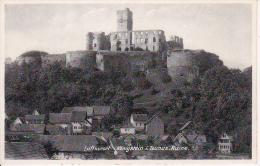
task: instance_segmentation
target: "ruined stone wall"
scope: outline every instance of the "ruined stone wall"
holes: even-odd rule
[[[164,47],[166,41],[165,37],[164,32],[163,30],[145,30],[143,31],[133,31],[132,36],[132,43],[136,49],[136,47],[139,47],[143,49],[143,50],[150,51],[161,51],[165,48]]]
[[[78,67],[83,69],[92,70],[95,68],[96,64],[96,51],[68,51],[66,54],[66,67]]]
[[[47,66],[55,63],[55,62],[59,63],[62,67],[66,67],[66,55],[65,53],[63,54],[53,54],[43,55],[41,56],[42,62],[42,67],[47,67]]]
[[[136,51],[130,51],[126,52],[118,51],[110,51],[112,52],[104,51],[99,51],[97,54],[97,60],[96,58],[97,68],[99,69],[106,72],[118,72],[122,71],[126,72],[133,71],[146,71],[151,68],[155,68],[157,66],[161,65],[162,58],[161,55],[154,52]]]

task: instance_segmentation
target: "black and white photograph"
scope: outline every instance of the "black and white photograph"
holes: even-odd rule
[[[104,164],[114,161],[127,162],[148,161],[155,164],[173,164],[179,161],[212,162],[255,163],[257,158],[256,127],[256,118],[257,114],[256,103],[256,0],[210,2],[182,3],[173,1],[159,2],[139,1],[84,2],[48,1],[44,2],[20,1],[16,2],[8,1],[1,2],[2,21],[1,28],[2,39],[1,50],[3,81],[1,100],[2,133],[1,144],[1,164],[18,161],[18,164],[42,160],[48,162],[65,163],[70,160],[86,163],[96,161]]]

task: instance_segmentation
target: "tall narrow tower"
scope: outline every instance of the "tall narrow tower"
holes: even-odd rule
[[[132,10],[131,12],[129,8],[124,9],[126,10],[118,10],[117,13],[117,31],[132,31],[133,27],[133,15]]]

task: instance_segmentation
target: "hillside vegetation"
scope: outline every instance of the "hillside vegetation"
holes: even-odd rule
[[[170,134],[177,135],[179,127],[189,120],[193,120],[198,126],[207,136],[208,141],[216,144],[218,136],[223,130],[234,135],[235,143],[235,151],[250,152],[251,148],[252,108],[252,68],[247,68],[244,72],[237,69],[229,69],[224,66],[209,66],[203,69],[205,72],[199,77],[189,84],[174,83],[169,81],[156,84],[150,83],[145,74],[137,71],[130,73],[107,73],[99,71],[87,71],[77,68],[62,68],[58,63],[42,69],[38,64],[24,64],[20,66],[15,62],[5,65],[5,104],[6,114],[13,119],[20,116],[24,116],[36,109],[43,114],[47,114],[51,112],[60,112],[64,107],[75,106],[106,105],[111,105],[113,108],[113,114],[102,122],[107,124],[107,131],[111,125],[122,122],[134,112],[147,113],[150,115],[156,114],[162,118],[165,123],[165,132]]]

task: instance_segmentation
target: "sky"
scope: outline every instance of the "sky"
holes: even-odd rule
[[[11,4],[5,5],[5,56],[9,57],[13,60],[24,52],[32,50],[36,50],[48,52],[49,54],[64,53],[68,51],[82,50],[86,50],[86,36],[87,32],[93,32],[102,31],[106,33],[117,31],[116,15],[116,11],[125,9],[127,6],[133,13],[133,30],[147,30],[160,29],[165,31],[166,39],[173,35],[175,35],[183,38],[184,46],[185,49],[202,49],[208,52],[214,53],[230,68],[236,68],[243,69],[252,65],[252,9],[251,4],[176,4],[132,4],[116,3],[114,4]]]

